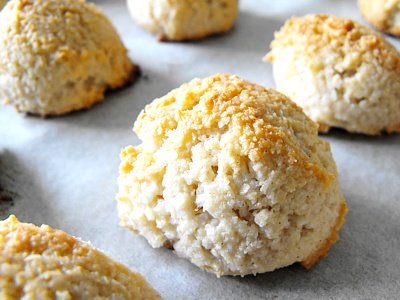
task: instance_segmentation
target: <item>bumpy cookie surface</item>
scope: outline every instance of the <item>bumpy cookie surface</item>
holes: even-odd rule
[[[86,108],[103,99],[105,90],[117,88],[122,86],[131,80],[135,70],[127,55],[127,51],[114,28],[105,15],[92,4],[87,3],[83,0],[10,0],[0,13],[0,100],[14,106],[19,111],[37,114],[42,116],[63,114],[73,110]]]
[[[365,19],[377,28],[382,31],[398,36],[400,35],[400,0],[358,0],[358,3],[361,14],[363,15]]]
[[[318,137],[316,124],[306,117],[301,109],[282,94],[230,75],[216,75],[203,79],[194,79],[148,105],[135,122],[134,130],[143,143],[135,147],[129,146],[122,150],[119,181],[118,208],[121,224],[145,237],[153,247],[172,247],[180,257],[184,257],[204,270],[220,275],[242,275],[266,272],[301,261],[307,268],[323,256],[337,239],[337,233],[344,220],[346,205],[338,184],[336,167],[331,154],[329,144]]]
[[[71,236],[62,231],[53,229],[46,225],[39,227],[32,224],[20,223],[15,216],[11,216],[6,220],[0,222],[0,299],[161,299],[159,295],[151,288],[142,276],[131,271],[121,264],[114,261],[90,245]]]
[[[271,51],[265,58],[273,63],[273,70],[277,88],[301,106],[309,117],[321,125],[321,131],[325,131],[332,127],[338,127],[354,132],[374,135],[384,131],[391,132],[400,130],[400,53],[380,35],[354,21],[333,16],[316,14],[303,17],[292,17],[275,35],[275,39],[271,45]]]
[[[236,19],[238,12],[238,0],[142,0],[128,0],[128,7],[132,17],[138,24],[150,31],[156,33],[161,40],[166,40],[179,41],[200,39],[213,34],[223,33],[229,30],[233,25]]]

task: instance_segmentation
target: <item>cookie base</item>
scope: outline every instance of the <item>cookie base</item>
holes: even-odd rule
[[[339,214],[331,233],[321,246],[317,251],[308,257],[308,258],[301,262],[301,264],[304,268],[309,269],[314,265],[322,258],[326,256],[329,250],[339,239],[338,232],[344,223],[346,214],[348,210],[347,205],[344,200],[339,209]]]

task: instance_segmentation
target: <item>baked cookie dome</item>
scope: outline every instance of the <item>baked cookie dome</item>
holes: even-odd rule
[[[292,17],[275,35],[275,39],[271,44],[271,51],[265,59],[273,63],[273,71],[277,89],[285,94],[303,108],[305,112],[311,119],[320,124],[320,131],[328,131],[330,127],[339,127],[351,132],[375,135],[383,131],[391,132],[400,130],[400,53],[380,35],[354,21],[333,16],[316,14],[303,17]]]
[[[146,238],[152,247],[172,247],[179,256],[186,258],[202,269],[219,275],[242,275],[266,272],[298,262],[309,267],[325,254],[337,238],[337,232],[343,223],[346,210],[346,204],[338,184],[336,167],[331,154],[329,144],[318,137],[317,125],[309,119],[297,105],[280,93],[229,75],[216,75],[203,79],[194,79],[148,105],[135,122],[134,130],[143,143],[138,146],[129,146],[122,150],[119,181],[118,208],[121,224]]]
[[[227,32],[233,26],[238,14],[238,0],[198,0],[194,1],[180,0],[127,0],[129,10],[132,17],[137,23],[146,29],[158,35],[160,40],[180,41],[200,39],[210,35]]]
[[[131,81],[136,69],[128,58],[126,50],[113,26],[105,15],[92,4],[87,3],[83,0],[10,0],[0,13],[0,100],[14,106],[18,111],[31,113],[43,116],[63,114],[75,110],[86,108],[103,99],[105,90],[119,88]]]
[[[14,215],[4,221],[0,221],[0,299],[161,299],[157,292],[153,290],[142,276],[131,271],[121,264],[114,261],[87,243],[73,237],[62,231],[53,229],[46,225],[39,227],[32,224],[20,223]]]
[[[392,34],[398,36],[400,35],[400,0],[358,0],[359,9],[364,18],[378,29],[387,33]]]

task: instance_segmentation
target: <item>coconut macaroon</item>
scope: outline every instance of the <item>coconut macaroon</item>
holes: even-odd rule
[[[364,18],[373,25],[380,30],[393,35],[400,36],[400,0],[358,0],[359,9]]]
[[[354,21],[333,16],[316,14],[303,17],[292,17],[275,35],[275,39],[271,44],[271,52],[264,58],[273,63],[273,71],[277,89],[288,96],[303,108],[310,118],[320,124],[321,131],[326,131],[331,127],[340,127],[348,131],[373,135],[379,134],[383,131],[389,132],[400,131],[400,56],[398,51],[380,35]]]
[[[194,79],[148,105],[135,122],[134,130],[143,143],[135,147],[129,146],[122,150],[119,181],[118,208],[121,224],[146,238],[153,247],[172,247],[179,256],[186,258],[202,269],[219,275],[242,275],[266,272],[298,262],[309,268],[338,240],[337,232],[343,223],[346,210],[346,204],[339,187],[336,167],[330,151],[330,145],[318,137],[317,125],[309,119],[297,105],[280,93],[229,75],[216,75],[203,79]]]
[[[19,112],[26,112],[43,116],[63,114],[75,110],[86,108],[103,99],[105,90],[119,88],[131,81],[137,70],[128,58],[127,51],[110,21],[95,5],[87,3],[83,0],[10,0],[0,14],[0,100],[15,107]]]
[[[210,35],[227,32],[233,26],[238,14],[238,0],[198,0],[194,1],[180,0],[127,0],[128,6],[131,16],[139,25],[156,34],[160,40],[179,41],[201,39]]]
[[[46,225],[39,227],[32,224],[20,223],[13,214],[6,220],[0,222],[0,299],[7,299],[152,299],[161,299],[157,292],[151,287],[142,276],[131,271],[121,264],[114,261],[90,245],[75,238],[62,231],[53,229]]]

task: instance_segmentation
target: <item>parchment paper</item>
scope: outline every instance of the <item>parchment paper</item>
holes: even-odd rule
[[[194,77],[203,77],[219,72],[236,73],[245,78],[269,87],[274,87],[270,65],[260,59],[267,52],[274,33],[289,16],[318,12],[326,12],[363,21],[357,10],[356,1],[329,0],[241,0],[240,14],[235,27],[229,34],[191,43],[160,43],[153,36],[134,24],[129,17],[124,1],[98,1],[97,3],[112,20],[129,50],[131,59],[142,67],[143,76],[135,85],[118,92],[108,94],[106,100],[89,110],[70,114],[59,118],[43,119],[18,114],[10,107],[0,107],[0,214],[3,219],[13,212],[23,221],[39,224],[45,223],[91,242],[111,256],[144,275],[166,299],[350,299],[394,299],[400,297],[400,135],[384,135],[380,137],[367,137],[336,130],[322,137],[331,142],[333,153],[339,169],[341,185],[350,209],[340,240],[331,250],[328,256],[309,271],[296,265],[270,273],[242,278],[226,277],[220,279],[199,269],[167,249],[152,249],[144,239],[119,226],[114,198],[116,193],[120,149],[129,144],[137,145],[139,141],[131,131],[133,123],[142,108],[154,99]],[[398,40],[390,39],[399,47]]]

